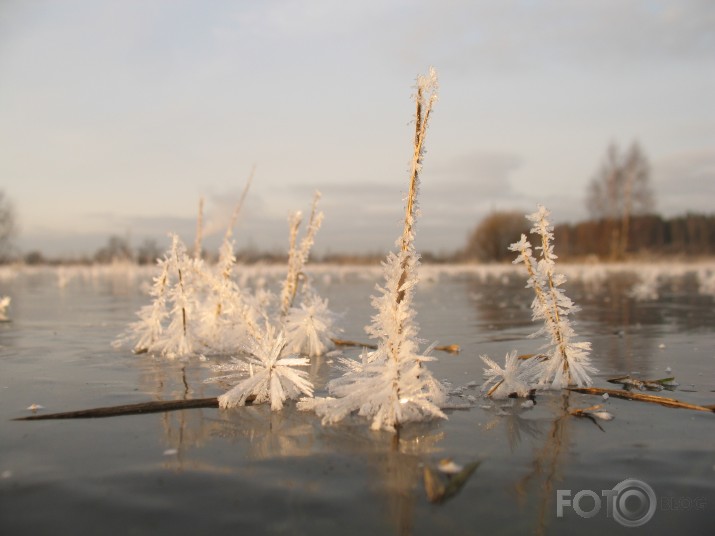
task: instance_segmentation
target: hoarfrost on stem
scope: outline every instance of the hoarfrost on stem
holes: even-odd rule
[[[435,358],[419,353],[417,339],[418,327],[414,320],[415,312],[412,306],[413,290],[417,282],[416,269],[418,261],[413,249],[397,254],[390,253],[385,266],[385,285],[377,288],[381,293],[373,299],[373,305],[378,311],[367,331],[379,339],[377,350],[361,356],[361,360],[342,364],[347,370],[345,374],[329,382],[328,391],[333,397],[318,399],[302,407],[312,407],[322,419],[324,424],[337,423],[354,412],[371,420],[371,428],[394,431],[401,423],[428,420],[435,417],[446,418],[440,407],[446,400],[444,389],[423,364]],[[404,265],[408,267],[409,276],[400,284]],[[397,295],[402,295],[403,299],[398,302]]]
[[[573,384],[580,386],[592,384],[590,374],[598,372],[590,363],[590,352],[591,346],[589,342],[574,342],[575,334],[568,316],[578,309],[560,286],[567,280],[564,275],[555,273],[555,262],[556,256],[553,251],[553,227],[548,219],[550,212],[540,204],[537,211],[526,216],[533,224],[531,231],[540,237],[540,244],[535,248],[540,251],[538,260],[533,256],[531,244],[523,234],[519,241],[511,245],[509,249],[518,253],[514,263],[524,263],[529,276],[526,286],[534,290],[535,297],[532,303],[532,320],[544,321],[543,327],[531,336],[546,335],[549,341],[545,347],[547,359],[544,363],[539,383],[543,387],[561,388]]]
[[[301,303],[299,307],[291,307],[285,320],[287,347],[291,350],[310,357],[323,355],[333,347],[332,339],[335,335],[335,323],[337,315],[328,308],[328,299],[322,299],[314,293],[310,293]]]
[[[153,298],[152,304],[141,308],[138,314],[139,320],[131,324],[126,333],[115,340],[115,346],[119,346],[126,342],[134,341],[133,350],[138,353],[157,353],[170,358],[180,357],[194,353],[198,345],[194,332],[192,321],[196,308],[195,291],[197,274],[202,271],[202,261],[188,258],[185,247],[176,235],[172,235],[172,244],[164,258],[158,261],[159,274],[154,278],[150,294]]]
[[[303,409],[314,409],[325,423],[336,423],[353,413],[372,419],[371,428],[395,431],[402,423],[427,420],[435,417],[446,418],[439,405],[445,402],[445,390],[424,365],[431,357],[419,353],[417,337],[418,332],[412,300],[418,277],[419,258],[414,247],[414,227],[418,211],[417,198],[427,124],[436,98],[437,78],[432,68],[428,77],[418,77],[417,86],[414,149],[402,236],[397,239],[398,253],[390,253],[384,263],[384,287],[377,286],[378,295],[373,297],[372,304],[377,311],[366,330],[369,335],[378,339],[377,350],[363,356],[361,360],[347,365],[346,374],[328,383],[328,391],[335,396],[306,402],[301,405]]]

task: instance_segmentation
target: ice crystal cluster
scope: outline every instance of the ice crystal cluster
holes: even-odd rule
[[[186,357],[201,354],[245,356],[230,364],[232,381],[244,377],[221,401],[223,407],[239,405],[249,399],[254,402],[270,402],[273,409],[279,409],[287,398],[293,398],[299,394],[312,394],[312,386],[303,371],[292,369],[308,362],[297,354],[317,357],[332,348],[332,339],[335,335],[337,315],[328,309],[328,302],[317,294],[305,272],[305,265],[324,215],[316,207],[320,196],[316,193],[307,230],[300,243],[298,238],[302,216],[298,211],[289,218],[290,234],[289,260],[286,277],[278,293],[259,286],[251,288],[239,284],[235,273],[237,266],[233,252],[235,247],[230,226],[220,247],[218,262],[210,266],[197,255],[190,256],[178,236],[172,235],[171,247],[157,264],[157,270],[149,294],[153,300],[137,313],[139,318],[115,342],[115,346],[130,345],[136,353],[147,353],[171,358]]]
[[[503,368],[486,355],[480,355],[481,360],[487,365],[484,374],[486,380],[481,389],[489,396],[493,398],[506,398],[514,393],[519,397],[527,397],[538,380],[541,373],[541,362],[539,358],[533,357],[521,359],[515,350],[505,356],[505,364]]]
[[[134,341],[134,350],[139,353],[152,353],[172,358],[193,353],[196,347],[196,338],[197,326],[191,322],[197,306],[195,288],[198,282],[198,275],[201,270],[201,261],[191,258],[187,255],[185,246],[176,235],[171,235],[171,247],[157,264],[158,272],[154,279],[149,294],[153,299],[151,304],[142,307],[138,312],[139,320],[131,324],[127,332],[116,341],[117,345]]]
[[[359,360],[340,359],[344,374],[328,383],[329,397],[302,401],[301,409],[313,409],[321,417],[324,424],[335,424],[354,412],[371,420],[371,428],[394,431],[399,425],[408,422],[428,420],[435,417],[446,418],[439,406],[445,401],[445,393],[442,386],[423,364],[434,359],[419,351],[418,328],[412,303],[417,278],[418,256],[412,248],[397,254],[391,252],[384,263],[384,285],[378,287],[378,294],[372,298],[372,305],[377,311],[366,331],[378,340],[377,349],[362,355]]]
[[[538,256],[534,256],[532,245],[523,233],[519,242],[511,244],[509,249],[517,253],[514,263],[524,265],[528,274],[527,287],[533,290],[535,296],[532,303],[532,319],[543,324],[531,337],[545,336],[548,342],[542,349],[542,353],[528,359],[519,359],[513,354],[508,354],[503,369],[486,356],[481,356],[488,366],[484,374],[489,380],[486,385],[492,397],[503,397],[515,393],[520,396],[531,387],[550,388],[558,389],[570,385],[584,386],[592,383],[590,375],[598,371],[590,364],[590,343],[578,341],[568,316],[579,309],[566,295],[562,286],[566,280],[565,276],[555,272],[556,255],[553,250],[553,227],[549,221],[550,212],[540,204],[538,210],[526,216],[533,224],[530,232],[540,239],[537,246]]]
[[[294,368],[308,366],[309,358],[292,355],[284,356],[287,341],[283,333],[277,333],[274,328],[268,327],[262,340],[252,340],[247,352],[250,357],[243,359],[234,358],[232,363],[216,366],[216,370],[227,373],[209,380],[220,380],[237,381],[236,385],[217,399],[221,408],[242,406],[249,402],[257,404],[269,401],[272,410],[280,410],[287,399],[295,399],[302,395],[313,396],[313,386],[308,377],[307,371]]]
[[[376,350],[362,355],[359,360],[341,359],[344,374],[328,383],[329,397],[303,400],[299,406],[303,409],[312,409],[321,417],[324,424],[337,423],[349,415],[356,414],[371,419],[371,428],[395,431],[403,423],[427,420],[435,417],[446,418],[439,405],[445,401],[445,390],[424,365],[433,358],[419,351],[418,331],[413,304],[413,296],[418,280],[419,257],[414,248],[414,228],[417,212],[417,196],[427,123],[436,95],[437,81],[435,71],[431,70],[429,76],[418,78],[415,150],[411,166],[410,187],[407,199],[403,232],[396,244],[400,248],[397,253],[391,252],[383,263],[384,275],[383,285],[377,287],[378,294],[372,298],[372,305],[376,311],[365,331],[378,341]]]

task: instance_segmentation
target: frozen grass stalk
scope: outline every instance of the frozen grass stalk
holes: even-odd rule
[[[378,288],[379,294],[371,299],[376,312],[365,331],[378,340],[377,349],[373,352],[363,355],[361,361],[342,359],[345,375],[329,382],[328,389],[334,397],[302,401],[301,408],[315,410],[325,423],[337,423],[353,412],[371,419],[371,428],[395,431],[404,423],[427,420],[436,417],[447,418],[438,406],[446,400],[444,390],[422,363],[434,359],[418,353],[417,326],[412,301],[418,278],[419,257],[414,248],[414,229],[417,213],[417,198],[426,131],[432,108],[437,98],[437,78],[432,68],[428,76],[419,76],[417,82],[414,150],[411,164],[409,190],[407,197],[403,232],[396,242],[398,252],[388,254],[384,266],[384,286]]]
[[[194,259],[200,259],[202,255],[203,226],[203,224],[204,197],[200,197],[199,201],[199,205],[197,219],[196,233],[194,247]]]
[[[287,274],[281,291],[281,317],[285,317],[292,306],[298,289],[300,278],[304,277],[303,269],[307,261],[317,233],[322,223],[324,214],[316,209],[321,196],[320,192],[315,191],[309,222],[306,233],[298,246],[297,241],[298,233],[302,220],[302,214],[298,212],[292,214],[289,219],[290,236]]]
[[[589,385],[593,382],[588,374],[598,372],[590,363],[589,355],[591,347],[590,342],[574,342],[575,333],[567,316],[578,309],[560,287],[566,280],[565,276],[555,273],[555,264],[556,256],[553,251],[553,227],[548,220],[550,213],[545,207],[539,205],[537,212],[526,216],[533,224],[530,232],[540,236],[540,245],[535,248],[541,252],[538,260],[533,256],[531,244],[523,234],[519,241],[511,245],[509,249],[518,253],[514,263],[523,263],[529,276],[527,286],[534,290],[535,297],[532,303],[532,319],[544,321],[544,326],[532,336],[546,334],[549,340],[546,353],[547,359],[543,364],[539,384],[545,387],[561,388],[573,384],[580,386]]]

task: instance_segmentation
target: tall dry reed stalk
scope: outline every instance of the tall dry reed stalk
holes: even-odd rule
[[[299,245],[297,240],[300,226],[302,222],[302,215],[300,211],[293,213],[289,218],[289,247],[287,273],[281,292],[281,303],[280,314],[283,319],[292,306],[299,287],[300,279],[304,277],[304,267],[310,254],[317,232],[321,226],[324,214],[316,209],[321,196],[320,192],[315,191],[309,220],[305,235]]]
[[[360,361],[341,359],[346,374],[329,382],[328,391],[336,397],[301,401],[301,409],[314,409],[323,419],[323,423],[337,423],[353,412],[371,419],[371,428],[397,432],[403,423],[426,420],[436,417],[447,418],[439,407],[445,400],[444,390],[422,363],[434,359],[419,352],[418,328],[413,307],[413,297],[418,278],[419,257],[414,247],[417,200],[427,126],[436,99],[437,79],[434,69],[430,69],[429,75],[417,77],[415,132],[410,177],[403,230],[396,242],[398,253],[390,252],[384,264],[384,284],[378,288],[379,294],[372,298],[372,305],[377,311],[366,331],[379,342],[375,351],[362,356]]]
[[[194,247],[194,258],[198,260],[202,255],[203,226],[204,197],[202,196],[199,200],[199,205],[197,219],[196,231]]]

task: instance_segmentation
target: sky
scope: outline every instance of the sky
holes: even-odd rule
[[[0,189],[12,200],[18,220],[17,246],[24,252],[39,250],[50,256],[90,254],[116,234],[136,245],[153,238],[163,249],[173,231],[192,244],[199,199],[205,198],[206,248],[217,246],[254,165],[255,176],[235,232],[237,247],[281,252],[288,247],[288,213],[298,210],[308,213],[314,192],[319,189],[325,220],[314,245],[317,252],[385,252],[400,235],[412,148],[415,79],[433,66],[439,75],[439,96],[427,134],[416,241],[418,250],[445,253],[461,248],[476,224],[493,210],[535,211],[537,204],[546,205],[556,223],[588,219],[584,198],[611,142],[625,148],[637,139],[650,162],[657,211],[667,217],[691,211],[713,214],[715,202],[715,3],[710,0],[493,0],[229,1],[171,0],[0,0]]]

